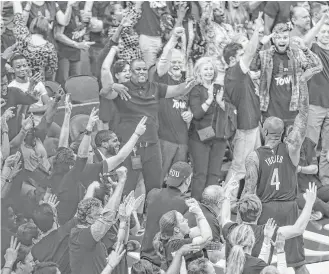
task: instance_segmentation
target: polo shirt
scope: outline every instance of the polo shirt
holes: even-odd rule
[[[138,123],[139,123],[143,116],[147,116],[148,118],[146,122],[146,132],[141,136],[140,141],[152,143],[158,143],[158,131],[159,127],[158,116],[160,101],[161,98],[165,98],[168,85],[151,82],[147,82],[142,86],[136,85],[130,81],[123,84],[130,90],[128,92],[131,97],[131,99],[127,101],[120,98],[120,96],[114,99],[116,105],[120,116],[120,122],[117,129],[117,133],[122,139],[123,143],[126,143],[130,138],[134,132]]]
[[[162,216],[166,213],[172,210],[175,210],[183,214],[188,211],[188,207],[185,203],[185,197],[179,190],[175,188],[168,187],[163,189],[155,189],[150,192],[148,196],[147,215],[144,235],[141,247],[141,259],[144,258],[159,266],[161,265],[161,260],[155,252],[153,245],[153,241],[154,237],[160,230],[159,226],[159,222]]]

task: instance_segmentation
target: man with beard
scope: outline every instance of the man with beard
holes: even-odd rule
[[[94,150],[95,154],[94,158],[94,162],[100,162],[108,158],[118,154],[120,147],[120,142],[118,138],[114,132],[110,130],[102,130],[96,133],[95,140],[96,149]]]
[[[171,98],[186,94],[195,84],[194,80],[177,85],[169,86],[148,81],[148,71],[145,61],[136,59],[131,62],[131,78],[129,82],[123,83],[124,87],[115,92],[110,84],[106,87],[106,98],[114,101],[120,114],[120,122],[117,128],[117,133],[125,144],[133,132],[132,131],[142,116],[147,116],[147,130],[141,139],[137,142],[132,155],[125,160],[124,165],[128,170],[128,177],[124,192],[124,195],[135,189],[138,179],[141,169],[145,181],[146,193],[154,188],[160,188],[161,184],[162,162],[160,146],[158,135],[159,121],[158,123],[159,102],[161,98]]]
[[[291,14],[291,21],[294,27],[290,34],[290,38],[291,37],[297,36],[302,38],[310,29],[311,27],[311,20],[309,12],[304,8],[302,7],[297,6],[292,9]]]
[[[283,120],[286,125],[291,125],[298,113],[299,94],[300,90],[301,73],[311,68],[319,73],[322,69],[322,63],[318,56],[309,50],[305,45],[301,39],[294,39],[299,48],[289,48],[290,38],[288,25],[279,23],[273,28],[273,46],[266,50],[262,51],[256,56],[258,67],[261,70],[259,92],[260,102],[260,107],[263,117],[263,121],[270,116],[274,116]]]
[[[306,134],[309,106],[309,95],[307,85],[307,81],[317,72],[317,68],[310,68],[301,75],[299,84],[300,94],[300,108],[292,130],[283,143],[281,140],[284,132],[284,122],[280,118],[271,116],[265,120],[263,127],[263,133],[265,141],[265,145],[257,149],[249,154],[245,162],[246,170],[245,186],[241,196],[243,198],[245,194],[256,194],[262,202],[262,213],[258,220],[259,225],[265,224],[269,218],[273,218],[279,226],[292,225],[296,222],[299,214],[296,200],[298,184],[297,179],[297,168],[300,158],[300,151]],[[308,273],[305,263],[304,245],[302,235],[287,241],[285,245],[285,249],[287,256],[287,266],[294,267],[296,274]]]
[[[173,163],[180,161],[187,162],[188,140],[188,128],[193,116],[190,110],[188,110],[188,96],[177,96],[179,97],[164,99],[166,98],[160,100],[159,116],[159,134],[162,157],[162,167],[163,169],[162,180],[164,179]],[[164,48],[163,53],[157,63],[156,70],[154,77],[154,81],[160,83],[170,85],[177,85],[185,81],[185,72],[182,71],[184,62],[184,57],[182,52],[174,48],[176,46],[179,35],[177,35],[177,31],[182,31],[182,35],[185,35],[183,28],[176,28],[174,34]]]

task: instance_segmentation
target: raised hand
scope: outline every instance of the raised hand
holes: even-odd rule
[[[185,29],[182,27],[176,27],[173,32],[173,34],[177,37],[183,37],[181,36],[185,35]]]
[[[5,161],[5,166],[12,168],[16,163],[18,163],[21,156],[21,154],[18,150],[18,152],[14,154],[7,157]]]
[[[99,110],[94,107],[92,110],[90,115],[89,118],[86,128],[87,131],[92,131],[94,126],[96,122],[99,119],[98,114],[97,116]]]
[[[72,105],[70,101],[70,94],[66,94],[65,99],[65,111],[67,114],[71,114],[72,109]]]
[[[127,168],[123,166],[119,167],[121,168],[116,169],[116,172],[118,176],[119,180],[119,182],[125,182],[127,178]]]
[[[33,118],[32,118],[33,116],[32,115],[28,116],[25,120],[25,114],[22,114],[22,122],[21,124],[23,129],[26,131],[30,130],[33,126]]]
[[[8,178],[11,181],[21,170],[21,164],[23,164],[19,161],[16,161],[13,166],[11,170],[10,174]]]
[[[279,231],[281,230],[279,230],[276,237],[276,242],[273,242],[271,239],[271,244],[275,247],[276,251],[276,253],[281,253],[285,252],[284,249],[285,243],[285,239],[284,235]]]
[[[140,195],[137,199],[135,199],[134,207],[133,211],[137,211],[137,210],[145,199],[145,194]]]
[[[12,57],[15,52],[16,47],[16,43],[11,46],[5,49],[3,53],[2,54],[2,58],[8,60]]]
[[[13,112],[15,108],[15,106],[11,107],[9,107],[4,113],[1,118],[3,118],[7,121],[15,116],[15,113]]]
[[[263,12],[259,12],[258,16],[255,21],[255,27],[256,29],[260,29],[264,26],[264,22],[262,18],[263,14]]]
[[[135,134],[137,134],[139,136],[143,135],[145,133],[146,129],[146,124],[147,118],[148,117],[144,116],[143,117],[139,123],[138,124],[135,130]]]
[[[313,205],[316,199],[317,195],[317,187],[315,183],[313,182],[314,183],[309,182],[309,188],[305,191],[307,192],[303,194],[304,199],[307,201],[305,202]]]
[[[267,239],[271,239],[277,226],[275,220],[273,218],[269,218],[264,228],[264,237],[269,238]]]
[[[123,17],[121,22],[120,24],[124,27],[129,27],[133,25],[133,21],[132,19],[133,15],[129,13],[127,14]]]
[[[269,34],[271,35],[267,35],[263,36],[263,38],[259,41],[264,45],[270,42],[270,41],[274,35],[274,33]]]
[[[56,208],[58,205],[60,201],[58,201],[58,199],[56,195],[54,194],[52,194],[48,196],[47,200],[43,201],[48,204],[53,208]]]
[[[187,11],[188,11],[189,8],[185,2],[182,2],[179,6],[178,10],[177,11],[177,17],[181,19],[184,19],[185,16]]]
[[[4,256],[6,263],[6,265],[10,265],[12,266],[15,262],[17,258],[18,254],[18,250],[19,250],[21,244],[19,242],[17,245],[17,238],[11,235],[10,246],[6,251],[5,255]]]
[[[190,212],[196,215],[202,214],[202,211],[198,202],[193,198],[191,199],[189,199],[185,201],[186,205],[189,207],[189,212]]]
[[[116,245],[116,246],[115,250],[112,251],[108,257],[107,260],[108,265],[110,266],[112,270],[119,264],[126,251],[125,249],[124,251],[124,245],[120,242],[119,241]]]
[[[201,248],[200,245],[192,244],[185,244],[187,245],[183,245],[177,252],[180,256],[185,256],[189,254],[190,253],[194,253],[200,251]]]
[[[118,93],[118,94],[122,100],[129,101],[127,100],[131,99],[131,97],[128,92],[129,90],[126,86],[122,84],[114,83],[112,87],[113,90]]]
[[[30,80],[29,89],[28,89],[31,94],[37,97],[38,94],[34,94],[38,91],[35,91],[35,87],[38,83],[42,81],[42,77],[40,72],[39,72],[35,74],[30,78]]]

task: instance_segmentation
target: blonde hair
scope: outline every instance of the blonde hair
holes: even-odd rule
[[[194,68],[194,75],[197,81],[197,82],[202,83],[201,72],[201,68],[206,64],[211,63],[214,69],[214,76],[212,80],[213,83],[217,78],[218,72],[214,63],[211,57],[202,57],[196,61]]]
[[[233,229],[229,236],[229,240],[232,246],[228,260],[225,274],[241,274],[243,271],[246,258],[245,256],[245,252],[252,249],[255,243],[255,237],[252,228],[248,225],[242,224]]]

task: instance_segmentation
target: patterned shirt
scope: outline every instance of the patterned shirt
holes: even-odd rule
[[[47,41],[46,43],[40,46],[37,46],[32,43],[31,35],[26,25],[24,24],[22,14],[19,13],[14,15],[14,27],[13,32],[16,39],[17,46],[16,47],[20,53],[25,57],[31,70],[33,75],[39,72],[41,73],[43,82],[45,79],[45,72],[52,75],[56,72],[58,63],[57,53],[54,45]]]
[[[301,77],[302,73],[306,70],[312,68],[318,68],[322,71],[322,65],[321,61],[318,56],[308,49],[305,51],[298,49],[293,49],[289,48],[287,52],[289,58],[292,62],[291,63],[293,69],[292,82],[292,95],[289,110],[294,111],[298,110],[299,102],[299,93]],[[272,79],[273,65],[273,56],[275,51],[275,47],[273,45],[269,50],[260,51],[256,58],[257,67],[261,70],[259,91],[260,103],[260,107],[261,111],[267,111],[269,105],[270,95],[270,87]]]

